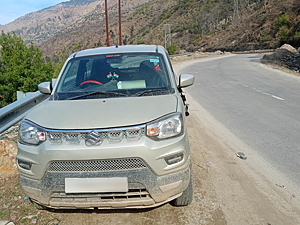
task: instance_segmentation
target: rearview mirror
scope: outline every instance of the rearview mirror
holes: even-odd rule
[[[193,75],[187,74],[181,74],[179,77],[179,88],[182,88],[187,87],[193,85],[195,77]]]
[[[41,82],[38,86],[39,91],[43,94],[51,94],[52,91],[51,82],[43,82],[42,84]]]

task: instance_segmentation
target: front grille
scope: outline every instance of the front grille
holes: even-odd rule
[[[104,140],[108,140],[109,143],[119,142],[123,140],[123,139],[127,139],[129,141],[136,141],[140,139],[141,137],[145,135],[145,126],[137,126],[135,127],[131,127],[112,129],[93,130],[93,132],[97,132]],[[83,141],[85,141],[87,136],[91,131],[91,130],[87,131],[65,130],[60,131],[47,129],[47,138],[51,143],[56,144],[61,144],[65,142],[69,144],[79,144]]]
[[[120,159],[100,160],[78,161],[55,161],[51,163],[48,169],[49,172],[92,172],[113,171],[123,170],[140,169],[147,168],[143,160],[136,158],[129,158],[127,159]]]

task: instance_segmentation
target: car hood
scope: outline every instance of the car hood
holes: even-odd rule
[[[175,95],[161,95],[159,96],[129,97],[123,98],[96,99],[80,100],[71,100],[57,101],[47,100],[40,104],[30,112],[27,114],[26,119],[31,121],[45,128],[52,129],[93,129],[110,128],[126,126],[140,125],[156,119],[172,112],[176,112],[177,108],[178,100]]]

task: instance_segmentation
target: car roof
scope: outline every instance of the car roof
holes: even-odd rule
[[[142,52],[159,53],[164,54],[166,53],[165,49],[161,46],[157,45],[126,45],[122,46],[118,46],[102,47],[90,49],[83,50],[72,54],[68,57],[71,58],[80,57],[93,55],[106,54],[110,54],[129,53]]]

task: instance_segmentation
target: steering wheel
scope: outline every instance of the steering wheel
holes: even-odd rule
[[[100,82],[95,80],[87,80],[79,84],[82,85],[89,83],[101,85],[102,85],[104,84]]]

